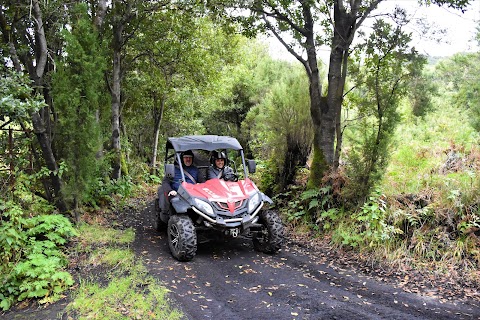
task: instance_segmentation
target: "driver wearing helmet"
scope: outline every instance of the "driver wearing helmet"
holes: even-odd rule
[[[208,172],[208,179],[215,179],[213,178],[223,179],[227,181],[235,181],[235,175],[232,168],[226,165],[227,160],[224,152],[220,151],[214,151],[212,155],[211,161],[211,165]]]

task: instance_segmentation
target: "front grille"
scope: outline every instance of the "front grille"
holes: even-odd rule
[[[240,200],[233,203],[230,203],[230,207],[228,202],[218,202],[216,201],[212,202],[213,205],[216,210],[222,212],[226,212],[231,213],[230,208],[231,207],[233,207],[234,211],[234,212],[239,210],[245,208],[246,206],[247,201],[243,200]]]

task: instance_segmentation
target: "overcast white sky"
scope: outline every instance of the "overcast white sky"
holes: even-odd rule
[[[465,52],[478,51],[479,49],[475,40],[476,28],[480,23],[480,0],[473,0],[467,11],[463,14],[459,11],[436,6],[424,7],[419,7],[417,0],[387,0],[382,2],[375,13],[391,11],[397,5],[406,9],[408,14],[413,16],[413,19],[417,19],[428,22],[434,25],[433,29],[445,29],[446,33],[441,38],[440,42],[429,40],[421,35],[418,28],[413,25],[407,30],[413,33],[413,44],[420,53],[432,56],[449,56],[459,52]],[[275,58],[293,61],[294,59],[279,43],[275,38],[271,37],[266,41],[270,44],[270,53]],[[327,47],[325,50],[320,49],[318,53],[322,60],[328,61],[329,51]]]
[[[388,0],[381,3],[379,10],[386,8],[392,8],[396,5],[406,8],[408,13],[412,15],[414,19],[419,19],[430,22],[439,28],[447,30],[440,42],[430,41],[427,39],[421,39],[417,29],[412,26],[412,30],[414,39],[413,43],[419,52],[432,56],[448,56],[460,52],[469,52],[478,50],[477,44],[474,40],[476,29],[480,20],[480,0],[473,1],[464,14],[463,12],[434,5],[427,7],[420,7],[416,0]]]

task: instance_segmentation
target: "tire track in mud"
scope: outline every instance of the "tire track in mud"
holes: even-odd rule
[[[170,254],[167,241],[166,231],[157,232],[151,227],[154,207],[152,201],[141,211],[136,212],[128,219],[136,231],[136,237],[133,247],[137,255],[142,258],[149,272],[171,290],[171,297],[177,307],[183,311],[188,319],[273,319],[277,320],[290,319],[421,319],[480,319],[480,308],[474,304],[459,303],[442,303],[436,299],[405,292],[401,289],[381,283],[352,269],[342,268],[329,258],[327,253],[312,253],[288,241],[277,255],[268,255],[254,251],[251,241],[244,239],[219,240],[206,243],[199,243],[196,257],[191,262],[178,262]]]

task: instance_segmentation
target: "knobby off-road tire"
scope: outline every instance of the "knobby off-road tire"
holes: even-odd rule
[[[260,213],[259,218],[259,223],[262,224],[262,232],[253,237],[253,243],[255,250],[268,254],[272,254],[278,251],[281,247],[283,243],[284,239],[284,230],[283,225],[280,218],[276,212],[271,210],[267,210]]]
[[[159,204],[159,200],[157,197],[155,200],[155,209],[153,215],[153,219],[152,223],[155,230],[158,231],[165,230],[167,224],[162,221],[160,217],[161,210]]]
[[[173,257],[180,261],[190,261],[195,256],[197,248],[197,237],[195,228],[193,223],[190,217],[183,215],[172,215],[168,222],[168,228],[167,230],[169,247]]]

